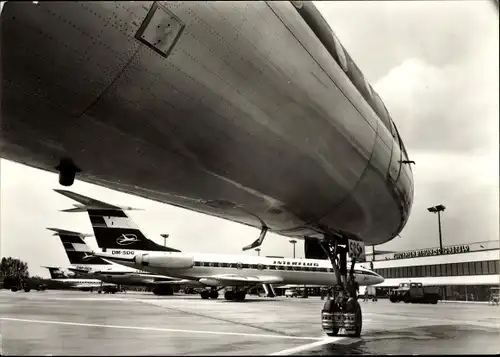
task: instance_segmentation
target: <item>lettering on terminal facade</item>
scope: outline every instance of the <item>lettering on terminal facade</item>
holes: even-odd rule
[[[443,248],[443,253],[440,248],[428,249],[417,251],[398,253],[394,254],[394,259],[399,259],[412,258],[430,256],[435,256],[443,254],[450,254],[465,253],[470,251],[469,245],[461,245],[448,247]]]

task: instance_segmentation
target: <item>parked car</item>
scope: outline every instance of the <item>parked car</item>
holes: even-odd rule
[[[286,298],[287,297],[291,297],[290,298],[294,297],[298,297],[300,293],[301,292],[297,289],[286,289],[284,294]]]

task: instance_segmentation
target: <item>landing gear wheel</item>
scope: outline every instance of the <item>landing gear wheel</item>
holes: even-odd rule
[[[326,334],[331,337],[337,336],[340,330],[339,328],[334,328],[331,332],[327,332]]]
[[[333,317],[335,312],[339,312],[340,310],[333,300],[327,300],[324,305],[322,312],[322,325],[325,332],[329,337],[337,336],[341,328],[332,327],[333,321]]]
[[[350,311],[354,312],[355,316],[355,329],[350,331],[345,331],[347,332],[349,337],[360,337],[362,328],[362,314],[361,307],[358,301],[355,301],[353,304],[352,310]]]
[[[200,295],[202,299],[209,299],[210,295],[210,292],[207,290],[205,290],[201,292]]]
[[[226,291],[224,295],[225,299],[231,301],[235,299],[235,295],[233,291]]]
[[[235,300],[238,301],[242,301],[244,300],[246,296],[246,292],[244,291],[236,291],[234,297],[235,295]]]
[[[212,290],[209,295],[211,299],[217,299],[219,295],[217,291],[216,290]]]

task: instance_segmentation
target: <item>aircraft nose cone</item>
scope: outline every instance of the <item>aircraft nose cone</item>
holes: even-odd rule
[[[382,276],[378,275],[375,279],[376,280],[376,284],[379,284],[384,282],[385,280]]]

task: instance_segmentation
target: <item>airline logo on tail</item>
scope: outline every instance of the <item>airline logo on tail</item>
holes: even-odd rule
[[[139,241],[139,240],[135,234],[122,234],[121,236],[117,238],[116,243],[120,245],[125,246],[132,244]]]
[[[83,260],[81,261],[88,261],[95,258],[95,256],[94,255],[90,255],[86,253],[85,252],[81,259]]]

